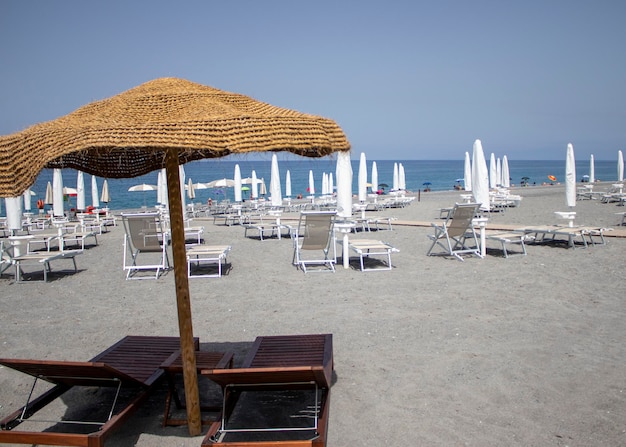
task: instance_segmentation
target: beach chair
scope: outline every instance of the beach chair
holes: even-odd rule
[[[148,396],[164,375],[164,370],[159,366],[181,347],[179,337],[157,337],[127,336],[89,361],[79,362],[44,360],[0,359],[0,364],[35,377],[34,383],[25,405],[0,421],[0,443],[62,445],[93,447],[102,447],[112,431],[119,427]],[[45,419],[38,420],[37,413],[71,389],[82,386],[113,388],[111,402],[105,407],[102,402],[94,403],[93,408],[72,411],[71,404],[74,399],[66,399],[68,417],[77,412],[89,419],[71,420],[65,418],[54,421],[49,419],[55,415],[46,414]],[[38,397],[32,398],[39,379],[50,383],[54,386]],[[102,419],[94,419],[98,413],[103,413]],[[84,397],[99,395],[91,391]],[[26,429],[20,430],[21,424],[26,422]],[[196,350],[200,342],[195,338]],[[78,406],[81,399],[75,399]]]
[[[334,222],[337,211],[302,211],[300,217],[297,229],[292,232],[292,237],[294,248],[292,263],[303,270],[306,274],[307,270],[307,265],[319,265],[328,267],[328,270],[334,272],[336,260],[336,250],[334,236]],[[331,247],[333,251],[331,258],[330,254]]]
[[[426,255],[431,256],[436,254],[453,256],[462,261],[463,259],[462,254],[469,254],[481,257],[479,243],[473,225],[472,221],[479,210],[481,204],[473,203],[466,203],[460,204],[456,203],[452,210],[446,219],[442,224],[432,223],[435,231],[434,235],[427,236],[433,241]],[[432,251],[437,246],[442,247],[443,252],[436,253]]]
[[[326,445],[333,365],[332,334],[314,334],[308,335],[273,336],[257,337],[252,347],[240,368],[203,370],[202,374],[223,387],[223,406],[220,420],[212,424],[202,443],[203,446],[236,446],[246,445],[259,447],[272,446],[314,446],[321,447]]]
[[[167,253],[168,238],[162,227],[159,213],[139,213],[135,214],[122,214],[122,220],[125,231],[124,244],[123,267],[127,274],[125,279],[158,279],[161,273],[169,267],[169,259]],[[155,276],[135,276],[138,272],[155,270]]]
[[[400,250],[383,241],[366,239],[365,240],[351,239],[349,241],[349,247],[360,256],[360,270],[363,271],[392,270],[391,258],[391,254]],[[382,256],[386,258],[386,262],[379,262],[384,266],[381,268],[366,268],[364,259],[369,259],[377,256]]]

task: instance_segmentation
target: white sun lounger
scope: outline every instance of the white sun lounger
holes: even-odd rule
[[[394,252],[399,252],[398,249],[383,241],[367,239],[363,240],[354,239],[349,241],[349,247],[360,256],[360,270],[363,271],[392,270],[391,255]],[[365,268],[364,262],[364,258],[369,258],[374,256],[386,256],[386,266],[382,268]]]
[[[186,252],[186,256],[188,268],[188,278],[213,277],[222,277],[222,266],[226,263],[226,258],[232,247],[230,246],[207,246],[198,245],[187,248]],[[204,264],[217,264],[217,273],[192,274],[192,266],[194,265],[198,267]]]

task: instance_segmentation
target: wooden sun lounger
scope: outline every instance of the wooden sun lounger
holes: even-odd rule
[[[241,368],[204,370],[201,372],[224,388],[224,400],[221,420],[212,424],[202,443],[203,446],[254,446],[261,447],[314,446],[321,447],[326,445],[333,363],[332,334],[326,334],[257,337]],[[316,391],[314,408],[310,410],[309,416],[314,424],[306,427],[279,427],[229,428],[229,421],[234,411],[245,414],[245,408],[236,408],[242,392],[270,390],[277,391],[307,389]],[[263,440],[262,433],[277,433],[288,434],[301,434],[288,439],[275,440],[269,436]],[[241,436],[241,434],[255,433],[255,440],[230,440],[229,436]]]
[[[179,337],[159,337],[127,336],[88,362],[77,362],[42,360],[0,359],[0,364],[33,376],[36,380],[41,379],[50,382],[55,386],[37,398],[28,401],[26,405],[0,421],[0,443],[25,444],[64,445],[93,447],[102,447],[107,437],[129,417],[132,413],[148,396],[165,372],[159,366],[181,347]],[[108,421],[96,422],[58,420],[56,425],[43,431],[17,430],[21,423],[28,421],[35,421],[35,414],[74,386],[87,386],[130,387],[138,391],[124,408],[116,410],[114,401]],[[65,424],[94,426],[94,430],[87,433],[79,433],[60,430]],[[195,339],[196,350],[200,342]]]

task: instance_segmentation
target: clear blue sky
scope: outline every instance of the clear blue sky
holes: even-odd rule
[[[364,151],[370,159],[461,159],[479,137],[486,152],[514,159],[564,159],[567,142],[573,142],[577,158],[593,154],[597,160],[613,160],[626,143],[626,2],[622,0],[432,1],[322,1],[272,0],[236,1],[160,1],[116,0],[98,1],[4,0],[0,2],[0,134],[12,133],[39,122],[62,116],[91,101],[106,98],[153,79],[172,76],[247,95],[272,104],[332,118],[344,128],[356,155]]]

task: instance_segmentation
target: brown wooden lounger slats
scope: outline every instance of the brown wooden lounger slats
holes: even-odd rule
[[[201,372],[224,388],[224,402],[222,419],[211,426],[201,445],[206,446],[326,446],[326,441],[333,363],[332,334],[314,334],[310,335],[276,336],[258,337],[244,360],[241,368],[204,370]],[[227,423],[236,406],[241,392],[245,391],[272,390],[279,391],[301,389],[304,388],[314,391],[316,398],[314,421],[314,435],[305,439],[301,438],[284,440],[228,440],[228,433],[234,432],[259,431],[259,428],[228,430]],[[291,430],[288,428],[270,428],[266,430]],[[246,411],[240,407],[239,412]]]
[[[21,408],[0,421],[0,443],[60,445],[94,447],[102,447],[106,439],[114,429],[124,422],[127,418],[147,397],[164,373],[159,366],[181,347],[179,337],[155,337],[127,336],[88,362],[76,362],[40,360],[0,359],[1,364],[43,380],[47,380],[56,386],[28,403],[25,410]],[[84,385],[93,386],[124,386],[137,388],[135,396],[125,407],[111,415],[109,419],[98,425],[96,430],[89,433],[79,434],[66,432],[56,426],[54,431],[21,431],[16,429],[20,424],[72,387]],[[194,342],[198,350],[200,340],[196,338]]]

